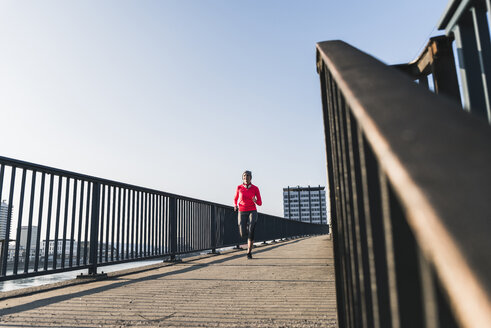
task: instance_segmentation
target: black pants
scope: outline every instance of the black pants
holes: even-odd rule
[[[255,227],[257,220],[257,210],[252,210],[254,211],[239,211],[238,214],[238,222],[240,235],[242,239],[245,239],[246,237],[251,240],[254,240],[254,235]]]

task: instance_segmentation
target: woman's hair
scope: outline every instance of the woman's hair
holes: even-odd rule
[[[242,175],[246,174],[247,175],[251,176],[252,179],[252,172],[248,170],[247,170],[245,171],[244,171]]]

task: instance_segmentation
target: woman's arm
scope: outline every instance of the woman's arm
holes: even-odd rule
[[[260,195],[259,188],[256,187],[256,192],[255,199],[256,197],[255,201],[256,205],[261,206],[262,204],[262,200]]]
[[[239,196],[239,187],[237,187],[236,192],[234,199],[234,210],[237,210],[237,203]]]

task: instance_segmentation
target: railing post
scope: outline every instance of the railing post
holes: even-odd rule
[[[448,37],[435,37],[429,40],[431,40],[430,46],[432,50],[434,58],[432,69],[433,80],[434,82],[435,93],[439,94],[443,94],[455,100],[460,104],[461,102],[460,93],[452,45],[452,39]]]
[[[90,243],[89,250],[90,248],[89,261],[89,275],[97,275],[97,258],[99,226],[99,220],[100,214],[99,210],[100,204],[100,183],[93,183],[92,209],[91,214],[91,224],[90,239]]]
[[[212,253],[215,254],[216,254],[216,243],[217,245],[216,236],[216,205],[212,205],[211,208],[211,225],[210,230],[211,236],[211,241]]]
[[[7,215],[7,221],[4,240],[2,246],[2,254],[1,258],[2,260],[1,267],[2,265],[1,272],[1,276],[6,276],[7,268],[8,251],[10,238],[11,220],[12,222],[13,197],[14,193],[15,181],[16,167],[14,166],[12,167],[11,180],[9,196]]]
[[[169,208],[170,222],[169,220],[170,228],[169,226],[170,232],[170,254],[171,252],[170,260],[175,262],[177,250],[177,200],[174,196],[169,199]]]
[[[460,72],[464,98],[464,107],[471,112],[487,120],[488,116],[485,95],[486,90],[484,89],[482,77],[486,72],[482,70],[480,63],[479,51],[474,30],[472,13],[468,10],[460,19],[459,23],[455,27],[453,31],[455,36],[457,51],[459,59]]]

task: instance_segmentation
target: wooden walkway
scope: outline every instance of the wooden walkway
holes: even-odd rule
[[[336,307],[332,243],[326,235],[257,246],[254,250],[252,260],[246,260],[245,250],[233,250],[216,255],[185,259],[182,263],[157,265],[149,269],[123,273],[111,274],[108,279],[43,291],[31,295],[6,298],[0,292],[0,327],[278,327],[336,327]]]

